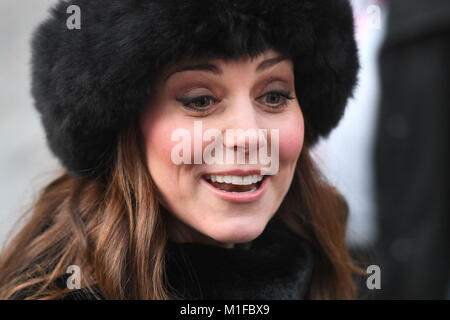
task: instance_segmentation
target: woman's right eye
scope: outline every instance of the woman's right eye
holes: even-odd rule
[[[211,107],[211,102],[214,102],[215,100],[213,97],[204,95],[200,96],[188,98],[176,98],[176,101],[180,102],[184,108],[195,111],[200,113],[208,111]]]

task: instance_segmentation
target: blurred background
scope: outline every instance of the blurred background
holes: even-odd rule
[[[56,1],[52,0],[0,0],[0,7],[0,204],[0,245],[6,239],[7,233],[20,215],[30,204],[32,199],[42,186],[56,176],[52,171],[58,166],[57,161],[50,153],[46,146],[45,135],[40,123],[38,113],[34,110],[30,93],[30,37],[35,26],[47,16],[47,10]]]
[[[340,125],[326,140],[322,140],[314,150],[314,156],[327,177],[347,198],[350,208],[347,242],[352,254],[365,265],[378,264],[381,271],[381,290],[367,290],[364,278],[361,282],[361,298],[392,299],[450,299],[450,218],[447,183],[448,171],[448,113],[450,106],[450,69],[449,64],[450,0],[352,0],[361,66],[358,85]],[[49,8],[56,0],[1,0],[0,5],[0,154],[0,246],[6,242],[8,233],[21,214],[26,210],[41,188],[57,176],[58,162],[50,153],[46,145],[44,132],[30,95],[30,37],[35,26],[46,17]]]

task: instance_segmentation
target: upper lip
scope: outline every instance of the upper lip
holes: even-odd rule
[[[231,175],[240,176],[257,175],[261,175],[261,171],[260,169],[248,170],[237,169],[235,170],[220,171],[214,172],[209,172],[202,174],[205,175]]]

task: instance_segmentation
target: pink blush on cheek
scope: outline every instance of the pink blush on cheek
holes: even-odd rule
[[[141,129],[145,140],[146,150],[148,152],[155,153],[159,155],[163,155],[168,153],[170,158],[171,143],[170,139],[171,135],[171,129],[168,125],[171,123],[161,117],[153,117],[149,119],[148,115],[141,125]]]
[[[174,141],[171,140],[172,134],[177,130],[182,129],[187,131],[191,141],[191,163],[193,163],[193,136],[194,138],[193,124],[192,120],[188,120],[184,118],[178,118],[174,115],[169,116],[168,114],[157,114],[153,113],[151,116],[147,115],[146,119],[142,120],[141,129],[145,138],[146,150],[147,153],[157,157],[165,162],[167,166],[176,166],[173,162],[171,157],[173,148],[177,145],[181,143],[182,139]]]
[[[279,138],[279,152],[280,160],[290,161],[296,159],[299,155],[302,149],[304,140],[304,125],[302,120],[301,123],[294,123],[292,122],[288,123],[280,129]]]

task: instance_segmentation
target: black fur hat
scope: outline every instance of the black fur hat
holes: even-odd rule
[[[342,116],[348,99],[352,94],[359,66],[355,41],[352,11],[348,0],[114,0],[72,0],[59,2],[51,11],[51,16],[37,28],[32,40],[32,93],[46,132],[49,147],[73,176],[95,176],[102,172],[113,154],[119,128],[145,104],[152,93],[152,80],[165,65],[186,59],[237,58],[245,54],[254,57],[269,47],[286,55],[294,61],[295,90],[307,125],[306,138],[312,145],[321,136],[326,136],[337,124]],[[81,10],[81,29],[70,30],[67,26],[69,5],[77,5]]]

